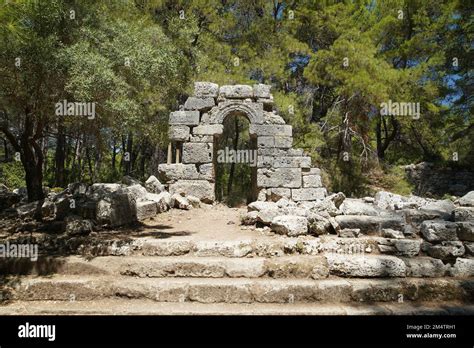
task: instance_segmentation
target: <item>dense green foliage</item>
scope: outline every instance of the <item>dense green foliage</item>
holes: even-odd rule
[[[462,167],[474,168],[474,136],[472,78],[473,11],[469,0],[356,0],[350,1],[186,0],[75,0],[19,1],[3,3],[0,8],[0,112],[1,182],[19,184],[11,178],[19,171],[11,163],[19,152],[31,198],[40,198],[40,192],[34,194],[35,178],[47,185],[63,187],[73,181],[115,181],[125,174],[141,178],[155,172],[158,163],[165,161],[167,114],[178,107],[192,90],[192,82],[200,80],[224,84],[261,82],[271,84],[279,113],[294,127],[295,145],[304,148],[325,171],[331,189],[364,195],[372,186],[391,188],[406,194],[410,187],[401,181],[403,173],[394,166],[429,160],[442,165],[453,162]],[[55,116],[55,103],[63,100],[96,103],[96,118]],[[420,103],[420,117],[380,115],[380,105],[389,101]]]

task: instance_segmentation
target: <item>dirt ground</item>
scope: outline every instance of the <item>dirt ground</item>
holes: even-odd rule
[[[232,240],[250,238],[265,235],[274,235],[267,229],[262,229],[240,225],[240,217],[247,211],[246,207],[236,208],[230,208],[222,204],[209,205],[203,204],[201,208],[197,208],[189,210],[183,210],[173,209],[167,212],[159,214],[153,218],[143,222],[144,228],[148,233],[156,232],[161,234],[165,237],[176,237],[184,239],[200,240],[203,239]]]

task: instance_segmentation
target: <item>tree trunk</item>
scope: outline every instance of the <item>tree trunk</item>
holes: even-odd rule
[[[55,187],[65,187],[65,158],[66,140],[64,132],[64,127],[61,121],[58,124],[58,128],[57,141],[55,155]]]
[[[25,172],[25,179],[27,187],[28,201],[31,202],[44,199],[44,195],[42,187],[43,171],[43,163],[44,159],[42,149],[38,142],[42,134],[42,124],[38,119],[36,129],[33,133],[33,121],[32,116],[27,109],[25,117],[24,131],[20,139],[21,159]]]
[[[116,171],[116,140],[114,136],[113,140],[112,157],[112,168],[114,174]]]

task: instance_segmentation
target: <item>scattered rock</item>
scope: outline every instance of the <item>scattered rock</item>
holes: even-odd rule
[[[161,183],[156,177],[152,175],[147,179],[145,183],[145,187],[148,192],[158,194],[164,191],[165,189],[163,185]]]
[[[466,194],[458,199],[457,201],[461,206],[474,207],[474,191],[471,191]]]
[[[141,185],[140,181],[139,181],[135,179],[130,176],[127,175],[122,178],[121,183],[128,186],[135,185]]]
[[[375,209],[373,205],[365,203],[361,200],[357,199],[346,198],[340,206],[339,208],[343,214],[348,215],[360,215],[375,216],[379,215],[379,210]]]
[[[172,207],[172,202],[171,195],[166,191],[164,191],[159,194],[149,193],[146,196],[146,200],[155,202],[157,206],[157,213],[165,212],[166,211],[170,208]]]
[[[280,234],[284,234],[290,236],[294,236],[303,235],[308,233],[308,221],[306,218],[298,216],[276,216],[272,221],[271,227],[273,231]]]
[[[319,236],[325,234],[330,233],[332,225],[331,224],[329,220],[324,217],[320,215],[315,213],[310,213],[307,219],[309,233]]]
[[[201,203],[200,199],[196,197],[192,196],[186,196],[187,199],[192,206],[192,207],[197,208],[199,208]]]
[[[65,232],[66,234],[71,236],[86,235],[90,234],[93,230],[93,222],[90,220],[84,220],[80,217],[79,216],[71,215],[72,216],[68,216],[65,220]]]
[[[325,198],[333,202],[337,209],[338,208],[339,208],[341,204],[342,204],[346,197],[343,192],[338,192],[327,197]]]
[[[186,210],[188,210],[192,208],[192,206],[188,200],[188,199],[178,194],[173,194],[171,197],[171,206],[175,208]]]

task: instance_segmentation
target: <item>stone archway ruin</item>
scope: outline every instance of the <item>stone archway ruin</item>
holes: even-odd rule
[[[196,82],[193,96],[189,97],[179,111],[171,112],[169,119],[169,143],[167,164],[159,164],[159,175],[162,181],[166,183],[171,194],[175,193],[194,196],[208,203],[215,201],[214,137],[223,133],[223,120],[230,114],[237,113],[245,115],[250,123],[250,135],[256,137],[257,145],[257,172],[256,187],[258,200],[275,200],[286,198],[295,201],[310,201],[322,199],[326,196],[327,192],[322,183],[319,169],[311,167],[311,158],[303,153],[303,149],[293,149],[292,126],[287,124],[273,109],[273,99],[269,85],[257,84],[253,86],[245,85],[226,85],[222,86],[209,82]],[[172,163],[172,147],[176,148],[175,163]]]

